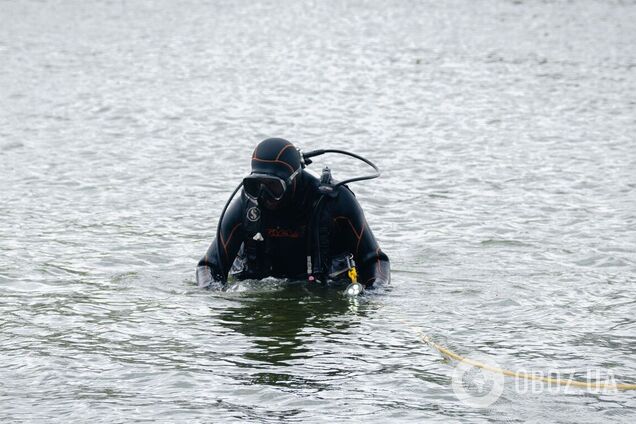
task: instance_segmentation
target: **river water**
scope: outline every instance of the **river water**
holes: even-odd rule
[[[452,384],[456,365],[422,342],[414,327],[463,356],[491,359],[504,368],[556,374],[581,380],[595,370],[622,383],[636,383],[636,29],[636,4],[631,1],[210,1],[1,1],[0,5],[0,422],[389,422],[633,422],[636,412],[635,392],[599,392],[578,389],[554,390],[506,378],[501,397],[489,407],[475,407],[458,399]],[[257,142],[270,135],[288,138],[304,149],[343,148],[364,155],[382,167],[383,178],[352,185],[381,244],[392,260],[392,285],[349,301],[334,289],[280,281],[242,283],[225,292],[199,291],[194,282],[194,266],[213,238],[220,211],[232,189],[248,171],[250,153]],[[365,169],[338,157],[324,157],[314,167],[330,164],[337,179],[358,174]],[[482,393],[476,373],[464,379],[470,393]]]

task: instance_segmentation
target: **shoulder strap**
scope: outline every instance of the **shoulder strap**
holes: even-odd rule
[[[319,187],[320,195],[314,203],[312,212],[309,223],[308,236],[307,268],[308,278],[311,282],[317,279],[324,281],[329,273],[330,261],[330,253],[331,217],[331,201],[337,197],[337,191],[333,189],[333,182],[329,168],[325,167],[323,170]]]
[[[262,227],[261,210],[256,200],[252,199],[248,196],[244,196],[243,209],[243,225],[246,238],[244,244],[244,254],[249,270],[255,277],[260,275],[260,273],[269,268],[269,264],[266,253],[268,246],[268,241],[262,236]]]
[[[246,196],[245,196],[243,204],[243,227],[247,238],[256,240],[260,238],[262,241],[261,228],[261,211],[256,201]]]

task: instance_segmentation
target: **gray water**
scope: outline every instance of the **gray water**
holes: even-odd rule
[[[489,358],[505,368],[567,372],[581,380],[590,369],[613,373],[617,382],[636,383],[636,3],[629,1],[326,1],[3,1],[0,11],[0,422],[225,422],[229,421],[292,422],[633,422],[636,412],[635,392],[597,393],[584,390],[521,392],[513,379],[506,379],[502,397],[490,407],[474,408],[459,401],[451,385],[454,365],[422,342],[412,326],[464,356]],[[286,137],[304,149],[343,148],[364,155],[383,168],[382,179],[352,185],[381,244],[392,260],[392,285],[349,301],[339,291],[277,281],[242,283],[223,293],[196,289],[194,267],[212,239],[221,209],[232,189],[249,170],[249,158],[255,143],[268,136]],[[339,179],[364,171],[356,164],[331,155],[313,166],[330,165]]]

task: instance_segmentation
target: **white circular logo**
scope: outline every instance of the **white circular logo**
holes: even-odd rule
[[[250,208],[247,211],[247,217],[250,221],[254,222],[260,219],[260,209],[255,206]]]
[[[477,408],[485,408],[497,401],[503,392],[504,386],[504,375],[500,373],[484,368],[478,367],[465,362],[458,362],[453,372],[452,379],[452,388],[457,398],[463,403],[469,406]],[[471,356],[467,356],[475,361],[492,368],[500,369],[499,365],[488,358],[480,358],[476,359]]]

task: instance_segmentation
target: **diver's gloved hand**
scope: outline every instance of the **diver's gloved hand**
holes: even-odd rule
[[[215,280],[212,274],[211,269],[207,266],[198,266],[196,270],[196,276],[197,284],[199,288],[220,288],[223,286],[221,282]]]

